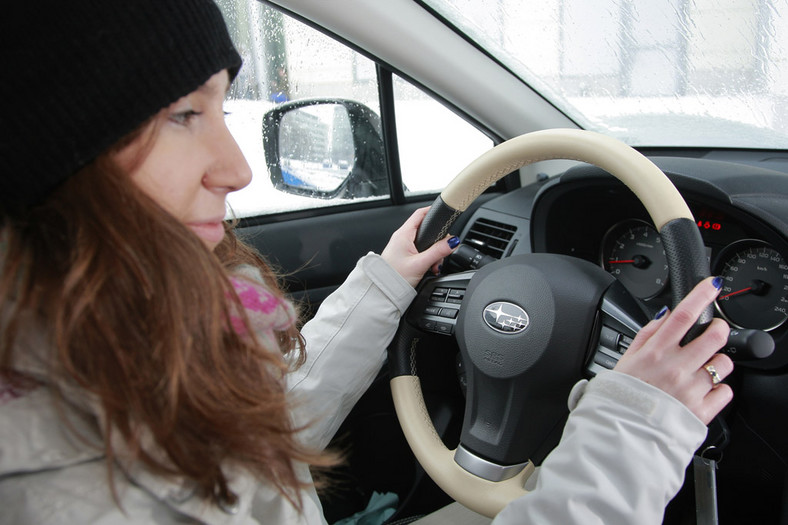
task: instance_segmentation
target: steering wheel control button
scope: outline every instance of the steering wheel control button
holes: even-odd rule
[[[436,331],[436,326],[437,322],[433,320],[427,319],[421,319],[419,323],[419,327],[423,330],[432,332]]]
[[[617,349],[619,342],[620,333],[604,325],[601,330],[600,337],[600,345],[610,349]]]
[[[632,342],[632,338],[606,325],[603,325],[600,334],[599,343],[592,362],[589,366],[589,370],[594,374],[598,373],[603,369],[613,369],[620,358]]]
[[[613,369],[616,365],[618,360],[601,351],[598,351],[594,358],[594,362],[599,365],[607,369]]]
[[[633,338],[629,337],[625,335],[621,334],[621,336],[618,347],[618,351],[622,354],[626,352],[626,351],[633,342]]]
[[[458,314],[458,310],[453,308],[441,308],[440,311],[439,316],[447,318],[454,319],[456,318]]]
[[[508,302],[494,302],[485,307],[483,313],[483,317],[485,324],[497,332],[507,334],[517,334],[522,332],[527,329],[530,321],[528,315],[525,310],[515,304]]]
[[[452,334],[454,329],[454,325],[450,323],[440,322],[436,322],[434,331],[441,334],[450,335]]]
[[[465,290],[461,289],[450,289],[448,293],[448,298],[447,296],[446,302],[452,304],[460,304],[464,298]]]
[[[413,321],[418,324],[419,328],[424,331],[445,335],[454,335],[456,320],[459,314],[459,307],[465,295],[465,289],[445,286],[438,286],[428,292],[428,300],[419,308],[420,314]]]
[[[431,296],[431,300],[443,302],[447,295],[449,291],[447,288],[435,288],[432,292]]]

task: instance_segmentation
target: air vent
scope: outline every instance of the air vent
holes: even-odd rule
[[[515,226],[510,225],[494,221],[488,219],[480,218],[475,221],[465,237],[464,242],[469,245],[490,256],[501,259],[507,248],[517,229]]]

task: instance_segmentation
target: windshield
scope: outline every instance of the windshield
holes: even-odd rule
[[[665,146],[775,148],[788,149],[788,30],[788,0],[424,0],[432,9],[494,57],[582,127],[611,135],[633,146]]]

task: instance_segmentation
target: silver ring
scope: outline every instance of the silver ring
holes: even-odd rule
[[[711,377],[712,383],[715,386],[720,383],[722,379],[718,373],[713,365],[708,364],[703,367],[708,373]]]

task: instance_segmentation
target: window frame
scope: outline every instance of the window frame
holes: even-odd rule
[[[368,209],[410,204],[420,202],[431,203],[441,192],[436,192],[407,196],[404,191],[399,152],[399,144],[396,127],[396,115],[393,79],[395,75],[414,86],[461,118],[491,140],[494,146],[504,142],[502,138],[465,113],[459,108],[406,74],[344,38],[328,30],[314,21],[268,0],[254,0],[299,22],[347,47],[375,64],[378,95],[385,153],[387,177],[390,189],[388,198],[357,202],[345,202],[334,205],[262,214],[238,219],[239,227],[248,227],[319,216]],[[484,193],[505,193],[520,187],[519,171],[507,175],[488,188]]]

